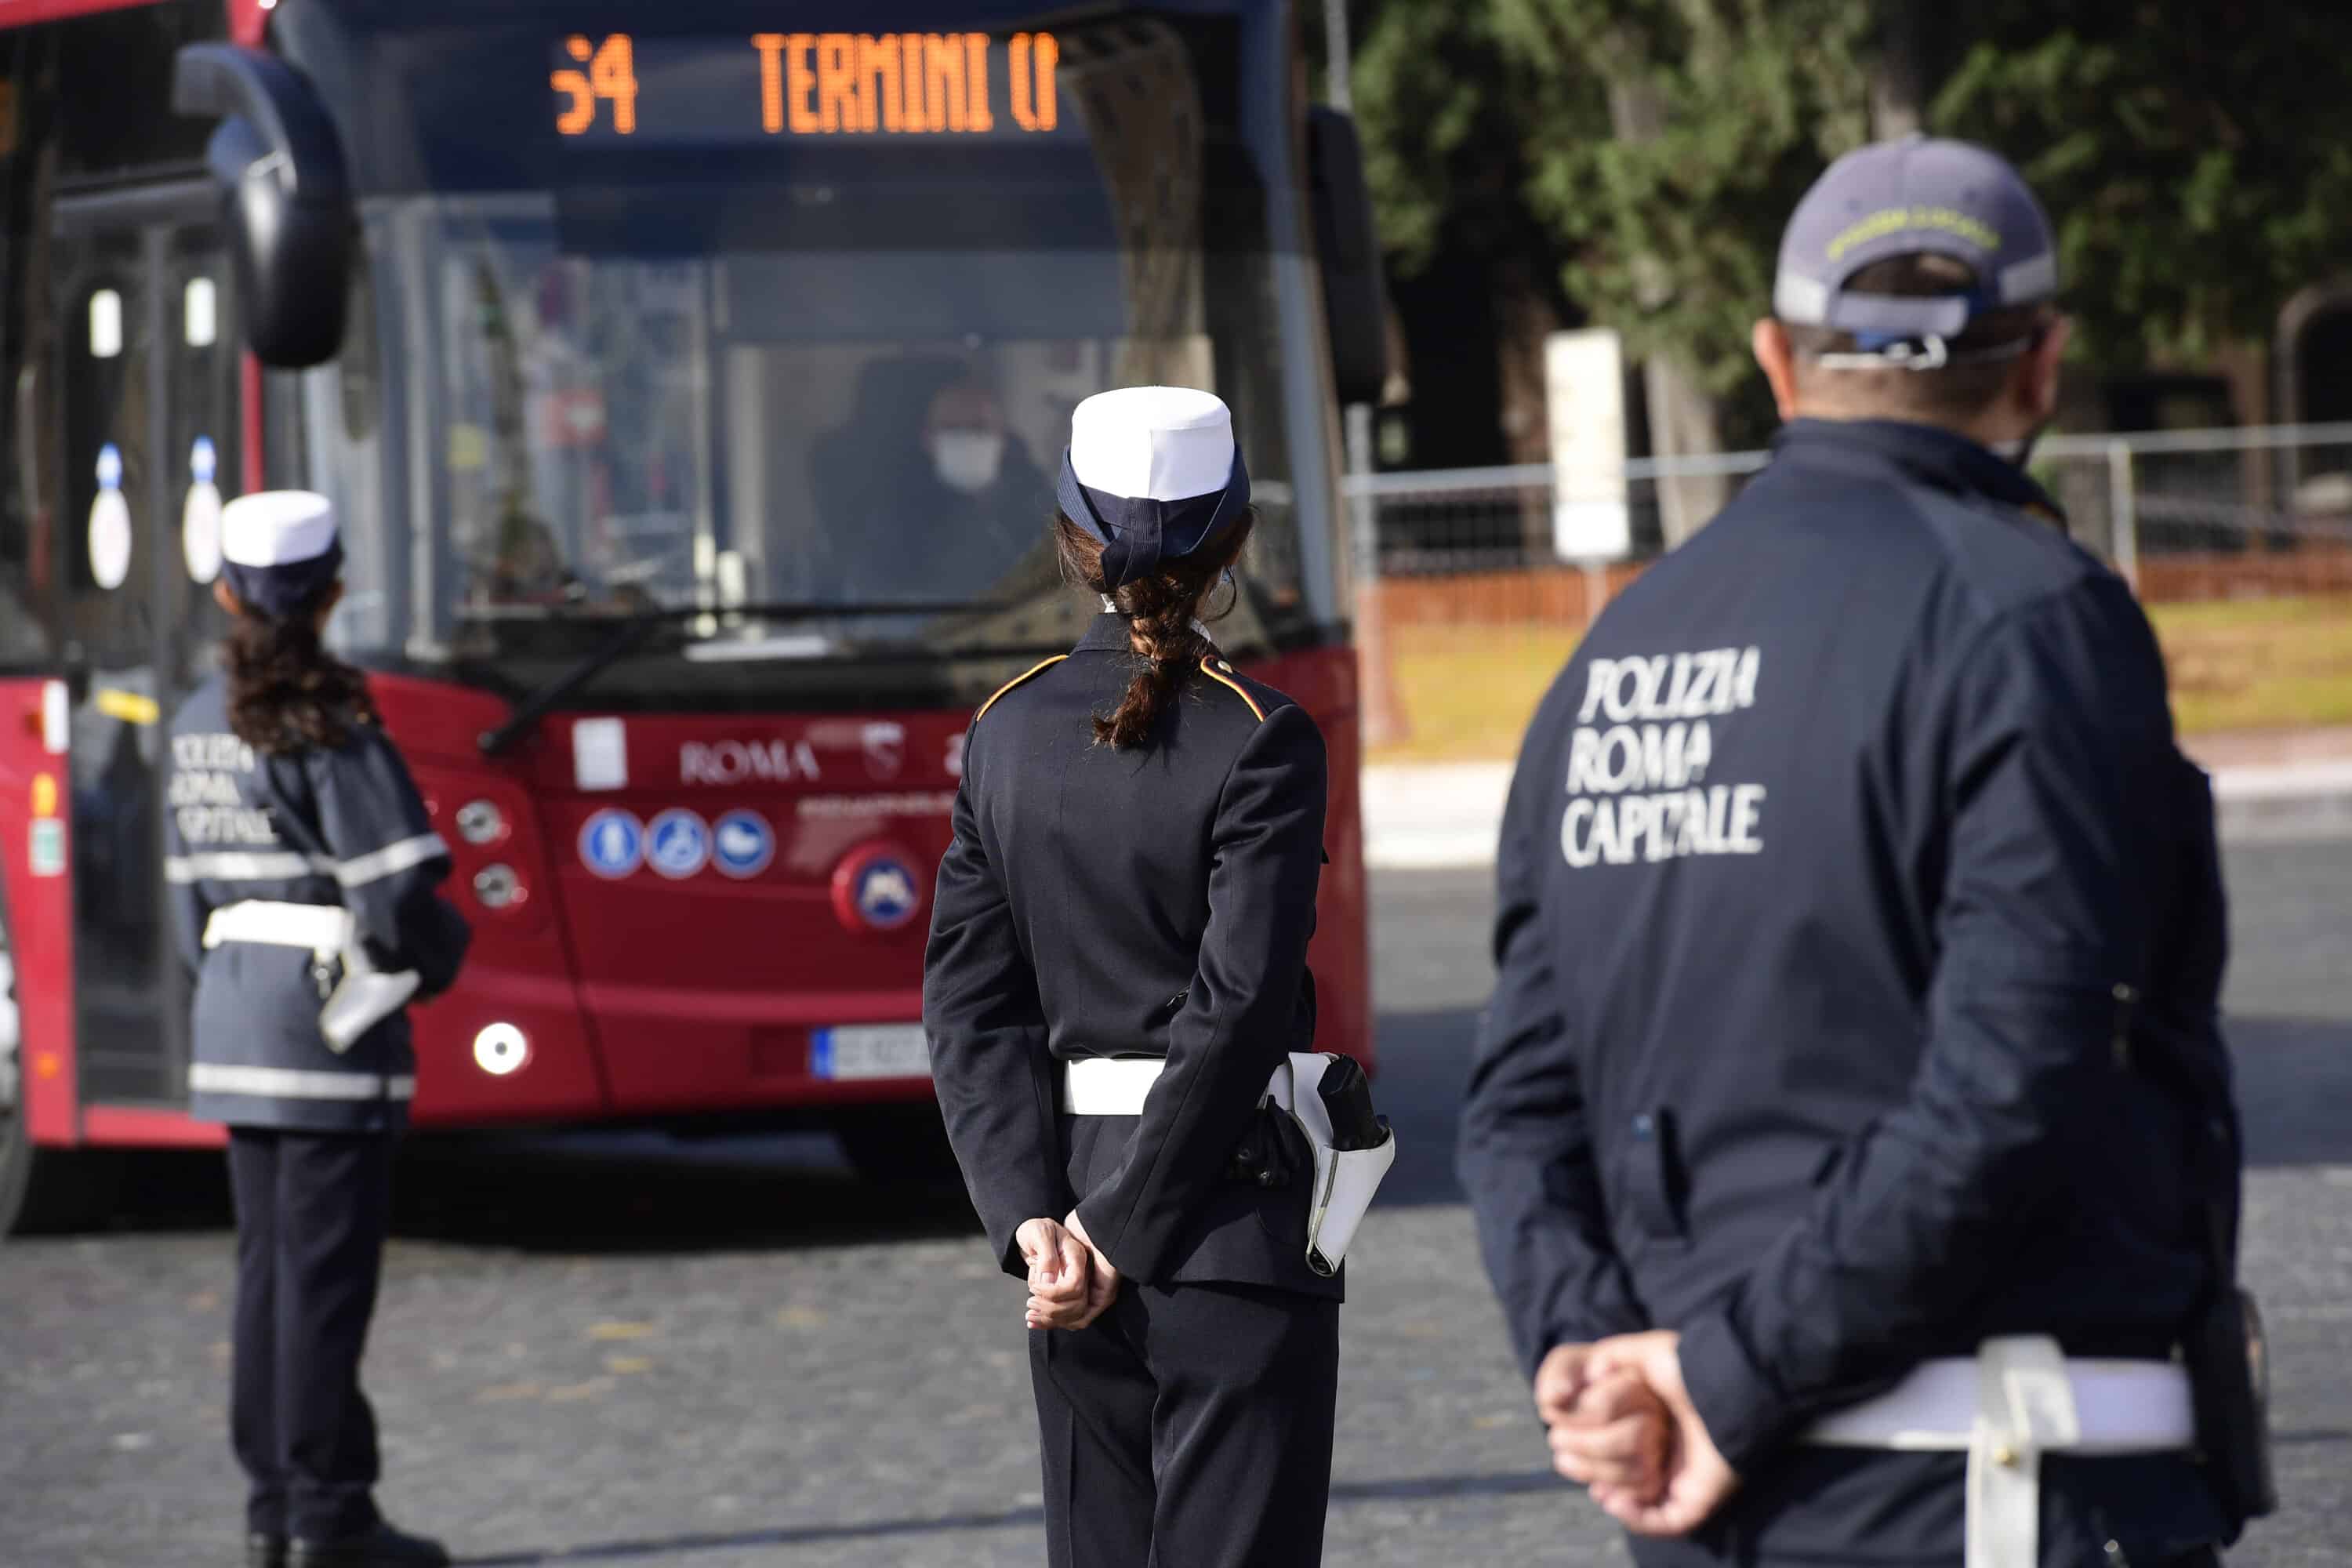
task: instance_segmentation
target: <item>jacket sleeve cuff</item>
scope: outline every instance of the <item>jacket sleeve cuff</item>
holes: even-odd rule
[[[1025,1281],[1028,1275],[1027,1265],[1017,1241],[1018,1224],[1026,1223],[1025,1218],[1003,1232],[998,1252],[1001,1269],[1007,1274]]]
[[[1782,1440],[1793,1418],[1788,1403],[1757,1363],[1727,1308],[1718,1308],[1682,1326],[1677,1351],[1685,1386],[1710,1439],[1735,1471],[1747,1476]]]
[[[1122,1278],[1141,1284],[1154,1283],[1162,1260],[1154,1253],[1148,1257],[1139,1251],[1137,1244],[1126,1233],[1126,1226],[1113,1224],[1107,1210],[1117,1206],[1122,1198],[1114,1181],[1080,1199],[1074,1210],[1094,1247],[1118,1270]]]

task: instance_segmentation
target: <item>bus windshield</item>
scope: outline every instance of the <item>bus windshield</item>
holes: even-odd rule
[[[1055,476],[1073,405],[1106,387],[1160,381],[1213,389],[1231,404],[1252,470],[1259,522],[1223,640],[1280,647],[1329,616],[1297,515],[1295,450],[1283,364],[1278,202],[1293,201],[1279,144],[1254,156],[1235,118],[1231,42],[1211,79],[1200,25],[1127,19],[1108,40],[1019,35],[1025,60],[1056,59],[1053,86],[1033,74],[1014,121],[1001,35],[962,35],[968,122],[992,81],[991,130],[923,143],[878,132],[849,144],[766,145],[755,92],[768,56],[785,95],[770,118],[858,122],[855,92],[797,87],[790,39],[639,39],[634,54],[634,144],[618,132],[614,70],[593,74],[609,40],[587,36],[579,91],[555,94],[549,113],[569,126],[520,190],[510,170],[466,170],[362,197],[368,278],[341,362],[305,376],[299,395],[312,482],[348,492],[352,590],[333,636],[347,650],[492,667],[524,683],[607,639],[615,621],[656,616],[675,630],[646,640],[631,666],[1007,651],[1067,642],[1086,607],[1061,584],[1049,542]],[[914,85],[896,105],[867,78],[867,116],[919,112]],[[811,36],[810,70],[866,36]]]

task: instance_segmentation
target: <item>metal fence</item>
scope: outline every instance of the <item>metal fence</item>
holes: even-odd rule
[[[1360,633],[1368,669],[1368,740],[1377,748],[1407,747],[1427,756],[1492,754],[1508,740],[1590,618],[1678,533],[1713,515],[1769,458],[1746,451],[1681,459],[1628,461],[1622,472],[1562,480],[1549,465],[1349,477],[1362,597]],[[2152,606],[2263,599],[2294,601],[2279,613],[2352,627],[2352,423],[2323,426],[2048,437],[2037,448],[2030,468],[2065,511],[2072,535],[2113,563]],[[2211,620],[2222,643],[2231,612],[2157,612],[2179,686],[2198,681],[2205,649],[2189,634]],[[2261,722],[2271,715],[2263,692],[2241,690],[2210,711],[2184,700],[2183,722]],[[2325,693],[2282,713],[2305,722],[2335,716]],[[1593,534],[1624,545],[1603,559],[1579,558],[1578,542]],[[2296,661],[2295,644],[2284,657],[2238,637],[2255,664]],[[2276,671],[2238,669],[2239,689],[2270,679]]]

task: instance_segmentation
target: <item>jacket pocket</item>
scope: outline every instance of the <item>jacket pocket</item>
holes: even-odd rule
[[[1675,1119],[1670,1108],[1659,1106],[1633,1114],[1616,1159],[1619,1193],[1641,1237],[1652,1244],[1687,1245],[1687,1179],[1678,1145]]]

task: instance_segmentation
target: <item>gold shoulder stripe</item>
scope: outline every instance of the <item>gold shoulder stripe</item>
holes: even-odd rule
[[[1266,715],[1262,706],[1241,684],[1231,676],[1231,665],[1221,659],[1203,658],[1201,668],[1209,678],[1225,686],[1239,695],[1260,722],[1265,721]]]
[[[973,722],[978,722],[996,702],[1008,693],[1043,671],[1066,658],[1067,655],[1057,655],[1044,660],[1007,683],[984,702],[974,715]]]

